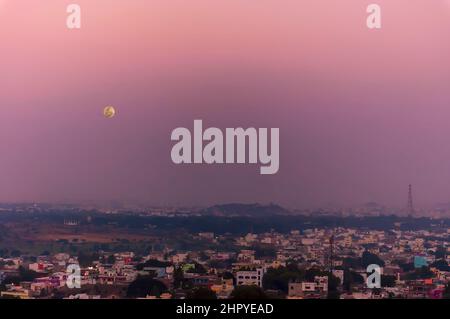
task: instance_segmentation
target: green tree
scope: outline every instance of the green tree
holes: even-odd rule
[[[368,251],[364,251],[361,258],[361,264],[363,268],[368,268],[366,267],[372,264],[380,265],[379,266],[384,268],[385,262],[375,254],[371,253]]]
[[[234,299],[249,299],[256,300],[267,299],[267,296],[261,288],[257,286],[253,285],[251,286],[239,286],[235,288],[231,294],[231,298]]]
[[[415,263],[399,263],[399,267],[405,272],[409,272],[414,270],[415,269],[414,264]]]
[[[445,259],[447,254],[447,251],[445,247],[440,246],[440,248],[439,246],[434,254],[437,260],[438,259]]]
[[[167,287],[160,281],[151,278],[147,276],[138,276],[138,278],[129,285],[127,292],[127,297],[132,298],[142,298],[148,295],[160,296],[163,293],[167,291]]]
[[[299,268],[294,264],[290,264],[285,267],[273,268],[269,268],[263,278],[263,285],[264,289],[271,290],[279,290],[287,294],[288,292],[288,286],[289,282],[301,281],[305,279],[305,271]]]
[[[349,291],[351,291],[353,286],[357,284],[364,284],[364,278],[358,273],[354,271],[347,269],[345,269],[344,272],[344,279],[343,286],[344,290]]]
[[[211,290],[211,289],[204,287],[197,287],[188,292],[188,293],[186,297],[188,299],[207,300],[213,299],[217,299],[216,293]]]
[[[107,263],[110,264],[114,264],[116,261],[116,259],[114,255],[112,254],[108,256],[107,259]]]
[[[155,259],[150,259],[142,263],[141,263],[136,266],[137,270],[141,270],[145,268],[146,267],[167,267],[171,265],[171,263],[169,262],[160,261]]]
[[[81,251],[78,253],[78,257],[77,259],[81,267],[86,267],[91,266],[93,262],[99,260],[99,256],[97,253],[89,254],[88,254]]]
[[[361,258],[357,258],[347,257],[343,259],[343,265],[346,269],[347,268],[357,269],[362,267],[361,262]]]
[[[18,271],[18,275],[16,276],[12,276],[6,277],[4,281],[2,282],[5,284],[13,284],[17,285],[21,282],[26,281],[32,281],[39,277],[39,275],[37,272],[30,270],[27,269],[22,266],[19,266]]]
[[[446,271],[446,272],[450,271],[450,267],[446,261],[447,260],[441,259],[439,260],[437,260],[430,265],[432,267],[434,267],[441,271]]]
[[[395,285],[396,280],[396,276],[390,275],[381,275],[381,286],[384,287],[394,287]]]
[[[434,275],[434,273],[430,271],[430,270],[428,267],[424,266],[418,269],[415,269],[415,271],[406,275],[406,279],[408,280],[427,279],[432,278]]]
[[[277,252],[274,246],[266,244],[261,244],[257,245],[252,247],[252,248],[255,252],[255,257],[258,258],[270,257],[272,258],[276,257]]]
[[[187,270],[186,272],[191,273],[202,274],[206,274],[207,272],[206,268],[200,264],[195,262],[194,265],[194,267]]]
[[[19,274],[21,281],[32,281],[36,279],[39,275],[37,272],[27,269],[22,266],[19,266]]]
[[[174,271],[174,275],[173,276],[174,280],[173,285],[175,289],[180,288],[182,288],[182,285],[184,281],[184,273],[181,267],[176,267]]]

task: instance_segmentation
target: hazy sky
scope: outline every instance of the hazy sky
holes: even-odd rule
[[[188,0],[26,0],[0,0],[0,201],[56,201],[105,200],[143,201],[156,204],[189,204],[204,205],[227,202],[276,202],[293,207],[310,207],[328,204],[351,205],[374,201],[401,207],[406,204],[407,185],[412,182],[416,203],[423,205],[450,200],[450,4],[444,0]],[[203,119],[204,126],[229,127],[280,127],[280,172],[272,176],[260,176],[259,165],[179,166],[172,163],[170,133],[177,126],[192,127],[194,119]],[[68,30],[65,25],[67,4],[76,2],[82,6],[82,30]],[[368,30],[365,24],[367,5],[374,2],[382,6],[382,30]],[[102,108],[111,104],[117,108],[117,116],[109,121],[102,116]]]

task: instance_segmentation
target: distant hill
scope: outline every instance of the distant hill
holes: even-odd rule
[[[261,216],[284,215],[288,215],[292,214],[290,211],[278,205],[274,204],[267,205],[255,204],[244,204],[232,203],[230,204],[216,205],[206,209],[201,212],[206,215],[223,216]]]

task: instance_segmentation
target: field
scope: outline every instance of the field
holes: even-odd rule
[[[11,251],[16,250],[24,254],[41,254],[45,252],[53,253],[62,252],[93,251],[100,248],[106,250],[127,249],[146,250],[153,245],[158,242],[158,238],[147,230],[132,231],[118,227],[112,226],[101,226],[87,225],[70,226],[54,224],[49,225],[41,223],[31,222],[20,223],[14,222],[2,224],[0,231],[0,249]]]

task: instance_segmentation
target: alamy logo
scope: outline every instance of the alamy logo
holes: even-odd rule
[[[67,10],[66,10],[69,15],[66,21],[66,25],[68,29],[80,29],[81,27],[81,9],[80,5],[76,4],[71,4],[67,6]]]
[[[367,266],[366,272],[369,274],[366,281],[367,287],[371,289],[377,288],[381,288],[381,267],[376,264],[372,264]]]
[[[81,270],[79,265],[77,264],[70,264],[67,268],[66,270],[67,276],[66,284],[69,289],[80,288],[81,288]]]
[[[367,13],[371,14],[367,17],[366,23],[368,28],[371,29],[381,29],[381,7],[377,4],[372,4],[367,7]]]
[[[279,169],[279,128],[270,128],[270,138],[268,128],[254,129],[256,128],[226,128],[224,134],[220,128],[211,127],[203,131],[203,125],[202,120],[194,120],[194,129],[192,137],[190,130],[186,128],[177,128],[172,131],[171,138],[172,141],[179,141],[173,147],[171,153],[172,161],[176,164],[200,164],[204,163],[209,164],[233,164],[235,163],[242,164],[246,163],[253,164],[261,163],[260,174],[264,175],[269,174],[276,174]],[[269,149],[269,137],[270,139],[270,152]],[[203,145],[206,140],[207,144]]]

